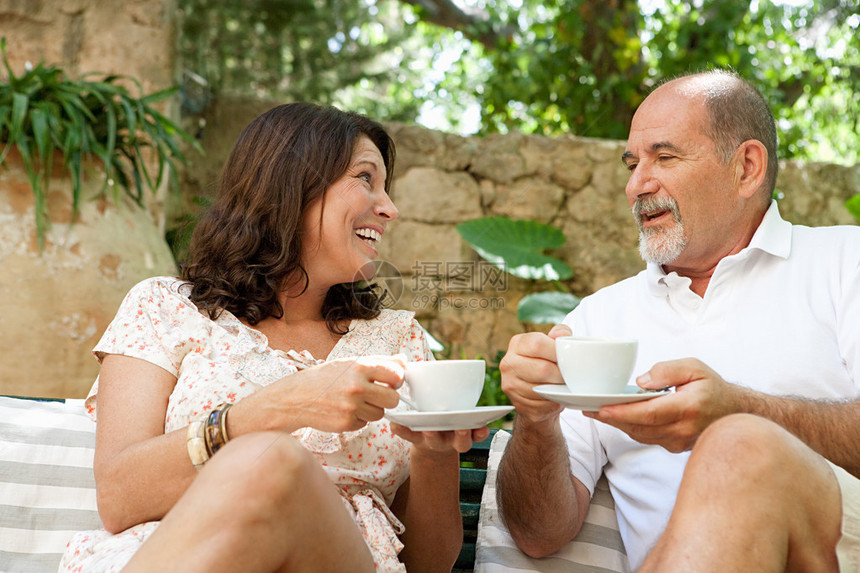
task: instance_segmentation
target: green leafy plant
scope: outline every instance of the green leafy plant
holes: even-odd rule
[[[37,236],[41,250],[48,222],[46,200],[54,153],[61,152],[64,170],[71,179],[73,212],[77,215],[81,201],[81,184],[84,166],[94,162],[104,168],[104,180],[101,193],[117,184],[139,204],[143,203],[145,188],[155,190],[174,170],[174,161],[186,162],[176,138],[181,138],[202,153],[199,143],[151,105],[174,94],[177,88],[166,89],[138,98],[131,96],[121,82],[132,82],[142,91],[140,84],[134,79],[113,75],[97,80],[88,79],[92,73],[75,80],[69,79],[61,69],[41,63],[19,75],[13,72],[6,55],[6,39],[1,38],[0,49],[8,78],[0,83],[0,163],[4,163],[9,150],[17,148],[34,195]]]
[[[553,290],[529,294],[519,301],[516,315],[520,321],[542,324],[559,323],[581,300],[571,293],[562,281],[571,277],[573,272],[569,265],[557,258],[547,255],[543,251],[560,247],[566,242],[562,231],[553,226],[527,219],[515,220],[502,216],[475,219],[460,224],[455,227],[461,236],[481,257],[508,273],[519,278],[547,281]]]

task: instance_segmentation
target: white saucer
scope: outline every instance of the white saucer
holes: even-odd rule
[[[514,406],[483,406],[468,410],[436,412],[426,412],[410,410],[386,410],[385,417],[390,420],[407,427],[414,431],[446,431],[462,429],[475,429],[483,427],[490,422],[500,418],[513,410]]]
[[[536,386],[533,390],[543,397],[561,404],[570,409],[589,411],[598,411],[602,406],[647,400],[670,393],[668,390],[660,391],[649,391],[633,386],[628,386],[622,394],[573,394],[566,385],[558,384]]]

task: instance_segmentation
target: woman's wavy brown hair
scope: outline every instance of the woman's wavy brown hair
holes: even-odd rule
[[[214,202],[195,228],[181,278],[191,284],[191,300],[214,320],[224,309],[253,325],[268,317],[282,318],[285,313],[277,298],[287,281],[300,280],[307,289],[308,277],[301,263],[303,218],[308,205],[322,197],[331,185],[346,173],[357,139],[367,136],[380,151],[387,171],[384,190],[389,191],[395,156],[394,143],[383,127],[374,121],[358,114],[308,103],[292,103],[273,108],[250,123],[240,135],[224,167],[219,190]],[[372,319],[380,313],[381,297],[373,285],[364,287],[362,282],[331,286],[321,311],[330,331],[343,335],[342,321],[355,318]]]

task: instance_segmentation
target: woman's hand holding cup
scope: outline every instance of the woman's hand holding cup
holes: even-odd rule
[[[454,412],[474,409],[477,404],[483,388],[486,366],[484,360],[442,360],[409,362],[405,367],[405,384],[410,400],[418,411],[427,412]],[[414,431],[399,424],[392,423],[393,433],[415,444],[418,448],[435,452],[464,452],[470,450],[473,442],[485,440],[490,433],[487,427],[472,429],[445,431]]]
[[[246,402],[256,408],[259,415],[265,418],[270,428],[291,432],[303,426],[329,432],[357,431],[369,422],[381,419],[386,409],[396,407],[399,401],[397,390],[402,385],[405,372],[406,359],[404,355],[386,356],[377,355],[333,360],[317,365],[288,376],[264,388],[241,401],[237,407]]]

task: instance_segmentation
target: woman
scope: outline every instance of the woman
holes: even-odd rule
[[[406,360],[432,359],[420,327],[409,312],[380,310],[379,297],[361,281],[371,276],[379,242],[398,213],[388,194],[394,158],[394,144],[381,126],[363,116],[301,103],[278,106],[256,119],[242,133],[225,165],[219,195],[195,231],[181,280],[164,277],[146,280],[132,289],[94,352],[102,365],[86,404],[98,423],[94,467],[103,531],[78,533],[66,548],[61,571],[395,571],[450,570],[462,539],[458,501],[458,454],[488,435],[488,429],[458,432],[414,432],[383,420],[384,409],[397,406]]]

